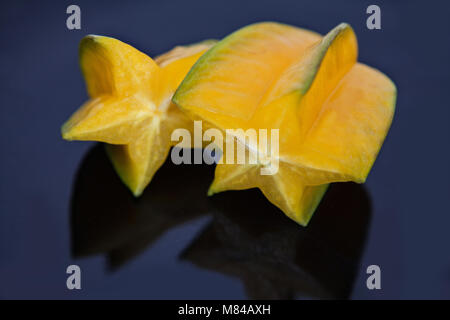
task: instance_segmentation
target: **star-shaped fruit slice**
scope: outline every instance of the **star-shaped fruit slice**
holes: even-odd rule
[[[176,143],[171,140],[171,133],[176,128],[192,129],[192,122],[170,101],[177,87],[191,67],[203,53],[211,47],[214,41],[207,41],[189,46],[177,47],[153,60],[148,56],[129,45],[110,37],[89,35],[80,42],[80,65],[85,79],[90,100],[80,107],[62,127],[62,138],[69,140],[86,140],[106,142],[109,156],[118,174],[135,196],[139,196],[167,157],[170,147]]]
[[[173,101],[194,119],[203,119],[207,125],[225,132],[231,128],[235,132],[225,135],[227,142],[231,139],[244,148],[254,162],[232,163],[226,161],[229,149],[223,141],[218,141],[223,150],[222,162],[217,165],[214,181],[210,188],[210,194],[227,190],[237,190],[258,187],[268,199],[292,219],[303,225],[307,224],[330,182],[345,181],[364,182],[377,155],[388,130],[394,113],[396,93],[395,85],[381,72],[357,62],[357,42],[355,34],[348,24],[340,24],[324,37],[306,30],[276,23],[258,23],[240,29],[218,43],[202,57],[190,71],[174,95]],[[273,154],[272,149],[258,143],[261,128],[270,132],[278,128],[278,152]],[[258,139],[249,139],[248,128],[258,132]],[[261,168],[277,168],[272,174],[262,174]]]

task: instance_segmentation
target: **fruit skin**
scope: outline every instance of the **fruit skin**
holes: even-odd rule
[[[279,153],[280,171],[272,177],[255,174],[255,165],[240,165],[218,164],[209,194],[230,190],[237,190],[258,187],[266,197],[287,215],[302,225],[307,225],[315,207],[301,204],[321,197],[325,191],[319,186],[333,182],[344,181],[364,182],[375,160],[391,123],[395,107],[396,88],[392,81],[378,71],[356,62],[358,51],[356,37],[348,24],[340,24],[323,38],[296,28],[274,23],[258,23],[241,29],[222,40],[197,61],[175,93],[173,101],[192,118],[205,120],[208,126],[222,130],[238,128],[279,129],[280,143]],[[258,149],[258,145],[252,145],[241,136],[235,134],[234,139],[246,146],[249,151]],[[304,193],[318,196],[302,198]],[[305,192],[309,188],[318,188],[312,192]],[[265,166],[261,161],[257,166]]]
[[[314,32],[274,22],[256,23],[239,29],[219,42],[198,60],[182,82],[174,95],[173,101],[179,105],[182,109],[188,112],[205,112],[215,113],[234,120],[227,123],[228,127],[242,128],[247,120],[251,118],[257,106],[256,98],[260,98],[267,91],[267,83],[260,83],[261,73],[265,76],[275,78],[281,74],[283,67],[287,66],[289,61],[293,61],[297,57],[308,47],[321,39],[320,35]],[[242,61],[235,59],[230,67],[221,69],[220,72],[210,73],[211,66],[213,66],[221,55],[226,55],[229,46],[240,46],[242,37],[256,47],[244,52]],[[240,85],[236,89],[241,91],[237,92],[223,90],[222,95],[217,92],[218,100],[213,103],[203,103],[206,99],[203,95],[208,94],[207,90],[203,88],[197,102],[192,87],[195,83],[197,92],[199,84],[195,82],[206,75],[210,77],[211,83],[218,78],[224,82],[217,81],[213,90],[224,89],[229,85]],[[276,46],[283,46],[286,52],[271,50],[267,48],[261,35],[271,35]],[[272,68],[264,73],[264,66],[258,60],[263,52],[266,62]],[[218,99],[232,99],[232,104],[228,105]],[[243,90],[250,99],[241,99]],[[247,81],[243,82],[241,77],[250,77]],[[226,83],[226,77],[231,78],[230,84]],[[236,68],[246,68],[246,73]],[[278,69],[275,74],[271,71]],[[206,97],[211,99],[215,97]],[[208,86],[202,83],[201,85]]]
[[[107,151],[117,173],[134,195],[139,196],[167,157],[170,147],[176,143],[171,141],[170,136],[173,129],[178,128],[192,129],[192,122],[170,101],[173,93],[191,66],[215,42],[211,40],[188,46],[179,46],[154,60],[131,46],[113,38],[91,35],[84,38],[80,44],[80,65],[85,79],[90,100],[77,110],[61,129],[63,138],[67,140],[87,140],[105,142]]]

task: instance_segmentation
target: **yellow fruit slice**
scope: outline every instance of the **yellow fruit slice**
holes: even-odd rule
[[[222,129],[279,129],[279,156],[275,159],[243,135],[233,134],[232,138],[242,145],[259,160],[254,164],[218,164],[210,193],[234,189],[260,188],[269,200],[300,224],[306,225],[315,206],[327,188],[323,184],[338,181],[364,181],[387,133],[394,112],[396,91],[392,82],[379,72],[357,63],[357,41],[352,29],[346,24],[339,25],[323,38],[311,32],[275,23],[258,23],[237,31],[220,42],[203,56],[190,71],[174,95],[173,101],[192,117],[205,120],[208,126]],[[275,162],[279,162],[279,171],[273,175],[261,175],[258,170]],[[223,159],[228,155],[225,147]]]
[[[267,199],[283,211],[289,217],[300,224],[305,226],[307,225],[320,201],[328,188],[328,184],[316,186],[306,186],[301,179],[301,177],[295,169],[288,165],[281,163],[277,174],[271,175],[261,175],[260,169],[260,165],[222,164],[218,164],[215,173],[215,178],[209,190],[208,195],[212,195],[219,192],[229,190],[242,190],[256,187],[260,189]]]
[[[246,121],[252,117],[261,100],[272,84],[292,62],[299,58],[309,46],[320,40],[320,36],[316,33],[277,23],[258,23],[243,28],[226,37],[205,54],[197,63],[194,69],[190,72],[177,91],[175,100],[182,102],[181,107],[190,112],[200,115],[207,114],[213,120],[228,122],[226,128],[242,128]]]
[[[345,76],[335,90],[323,104],[320,113],[315,119],[314,123],[309,127],[302,146],[302,151],[297,160],[306,166],[315,168],[322,171],[340,173],[334,177],[330,177],[326,182],[347,181],[354,181],[362,184],[366,179],[382,145],[392,121],[396,102],[396,88],[390,79],[378,71],[360,63],[356,63]],[[324,181],[317,180],[316,184]]]
[[[87,36],[80,42],[80,63],[90,98],[62,127],[62,138],[69,140],[89,140],[107,142],[107,151],[118,174],[135,196],[139,196],[167,157],[170,147],[176,143],[169,138],[174,128],[185,128],[192,131],[192,123],[171,101],[173,93],[191,67],[203,53],[211,47],[214,41],[207,41],[186,47],[177,47],[154,60],[131,46],[113,38],[101,36]]]

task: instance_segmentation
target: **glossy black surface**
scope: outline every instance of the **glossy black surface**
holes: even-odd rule
[[[78,173],[73,193],[71,215],[72,253],[75,258],[99,254],[106,256],[108,270],[116,271],[144,251],[149,249],[161,239],[165,233],[203,217],[209,220],[206,224],[176,257],[181,262],[178,271],[189,277],[189,272],[181,266],[186,261],[205,269],[236,277],[241,281],[249,298],[293,298],[299,295],[328,298],[349,298],[370,221],[370,201],[363,187],[354,183],[336,184],[331,186],[316,213],[317,218],[305,229],[291,221],[264,199],[263,195],[257,190],[223,193],[212,198],[204,197],[213,172],[213,167],[204,165],[175,165],[169,161],[161,168],[152,183],[154,187],[145,191],[141,198],[135,199],[115,174],[102,146],[97,146],[88,153]]]
[[[82,11],[82,31],[68,31],[65,25],[67,3],[58,1],[4,3],[0,12],[0,75],[1,134],[0,183],[0,298],[133,298],[186,299],[209,298],[342,298],[367,299],[392,298],[450,298],[449,165],[448,147],[450,110],[448,103],[450,45],[448,39],[450,6],[440,1],[378,1],[382,11],[382,30],[370,31],[365,25],[367,3],[362,1],[261,1],[252,4],[241,1],[216,2],[212,1],[77,1]],[[84,142],[65,142],[60,137],[60,126],[87,98],[77,62],[78,42],[85,35],[91,33],[114,36],[153,56],[163,52],[178,44],[190,43],[209,38],[220,38],[243,25],[263,20],[273,20],[308,28],[324,33],[342,21],[350,23],[357,34],[360,48],[359,60],[383,71],[393,79],[399,92],[394,123],[365,185],[340,184],[332,185],[307,229],[297,225],[268,203],[258,191],[228,192],[209,198],[205,194],[213,176],[213,168],[206,166],[175,166],[168,161],[157,174],[141,199],[134,199],[117,178],[100,145]],[[66,267],[75,263],[82,268],[82,290],[69,292],[66,287]],[[372,264],[380,265],[382,272],[382,290],[372,292],[366,288],[366,267]]]

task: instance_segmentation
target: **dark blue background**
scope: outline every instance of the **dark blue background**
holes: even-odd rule
[[[382,30],[369,31],[365,24],[367,7],[372,1],[299,0],[255,1],[183,1],[14,1],[3,3],[0,12],[0,75],[1,130],[0,187],[0,298],[246,298],[242,284],[238,278],[199,268],[177,257],[212,218],[208,215],[171,229],[161,237],[149,248],[114,272],[106,271],[104,254],[73,260],[71,252],[71,199],[76,173],[91,143],[62,141],[59,127],[87,98],[78,65],[78,43],[83,36],[91,33],[116,37],[152,56],[159,54],[178,44],[187,44],[209,38],[221,38],[238,28],[253,22],[269,20],[287,23],[325,33],[342,21],[350,23],[357,33],[360,49],[359,60],[383,71],[396,83],[398,90],[397,108],[392,127],[365,186],[372,208],[367,238],[353,285],[352,298],[450,298],[450,269],[449,154],[448,147],[450,111],[448,100],[450,90],[449,57],[450,6],[443,1],[376,1],[382,12]],[[66,267],[74,262],[82,267],[82,291],[66,290]],[[378,264],[382,270],[382,291],[367,291],[365,268],[371,264]],[[66,28],[66,7],[72,3],[80,5],[82,13],[82,30],[71,31]],[[178,201],[175,193],[167,197]]]

